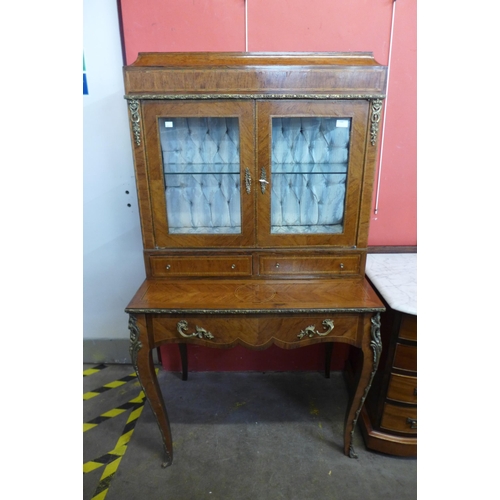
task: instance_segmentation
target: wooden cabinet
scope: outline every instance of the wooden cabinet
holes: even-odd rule
[[[158,256],[175,252],[214,250],[230,258],[232,249],[248,249],[254,258],[251,273],[254,277],[276,275],[331,276],[363,276],[381,104],[385,88],[386,68],[377,64],[369,54],[299,54],[141,54],[134,64],[125,68],[125,83],[130,112],[131,128],[147,273],[147,277],[185,276],[185,271],[165,273],[159,270]],[[277,267],[271,269],[267,253],[290,250],[282,255]],[[206,276],[206,270],[193,265],[192,275]],[[221,276],[243,275],[223,269]],[[333,258],[341,251],[345,257],[339,261]],[[291,265],[296,256],[300,264]],[[317,251],[311,260],[310,249]]]
[[[164,343],[190,343],[222,348],[240,344],[259,350],[275,344],[286,349],[317,343],[344,342],[363,350],[366,360],[346,416],[344,453],[353,455],[351,437],[380,351],[378,314],[385,309],[365,278],[365,264],[380,116],[386,81],[386,68],[378,64],[370,53],[165,53],[145,53],[124,70],[147,278],[126,309],[130,316],[132,359],[159,423],[170,464],[172,451],[168,421],[148,352]],[[184,368],[188,360],[181,350]]]
[[[386,306],[386,311],[381,316],[381,336],[384,347],[378,369],[360,416],[360,425],[367,447],[371,449],[398,456],[417,456],[417,336],[416,293],[416,284],[413,280],[416,275],[416,254],[369,255],[368,275],[381,295]],[[399,301],[398,294],[403,298]]]

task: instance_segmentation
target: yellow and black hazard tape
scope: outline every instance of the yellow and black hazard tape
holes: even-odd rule
[[[101,364],[88,369],[87,369],[83,371],[83,376],[89,376],[99,372],[100,371],[108,367],[104,364]]]
[[[111,482],[117,470],[121,460],[125,453],[136,425],[138,419],[144,407],[144,396],[142,390],[137,399],[141,399],[143,403],[139,405],[136,409],[132,411],[122,432],[113,450],[98,458],[83,464],[83,472],[87,473],[105,465],[105,468],[102,474],[98,485],[90,500],[103,500],[108,492]]]
[[[103,386],[83,394],[83,399],[88,400],[101,394],[109,390],[120,386],[125,384],[130,381],[137,378],[136,372],[126,376],[122,378],[106,384]]]
[[[141,390],[141,393],[138,397],[134,398],[127,402],[113,409],[108,411],[93,419],[88,421],[83,424],[83,433],[95,427],[103,422],[115,417],[127,411],[132,408],[135,409],[144,404],[144,394]]]
[[[141,415],[145,402],[145,395],[142,390],[137,397],[83,424],[83,428],[84,432],[93,428],[105,421],[132,409],[122,432],[113,450],[99,457],[89,461],[83,464],[83,473],[85,474],[104,466],[106,466],[102,474],[98,485],[91,499],[92,500],[104,500],[110,486],[111,481],[117,470],[121,460],[124,455],[131,438],[139,417]],[[106,384],[102,387],[84,394],[84,400],[87,400],[109,390],[120,386],[136,378],[136,372],[113,382]],[[155,372],[158,373],[159,369],[155,367]]]
[[[83,466],[83,472],[87,473],[100,467],[108,464],[122,457],[126,450],[126,447],[129,442],[138,419],[144,407],[144,401],[145,397],[142,390],[138,397],[131,401],[140,401],[140,403],[136,403],[134,409],[129,416],[122,432],[113,450],[99,457],[87,462]]]

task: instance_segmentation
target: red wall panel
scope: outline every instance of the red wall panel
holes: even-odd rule
[[[157,51],[245,51],[248,39],[248,51],[371,51],[379,63],[388,64],[392,20],[394,12],[394,21],[388,90],[386,102],[385,125],[377,213],[373,210],[368,245],[402,245],[411,246],[417,244],[417,230],[416,75],[416,0],[406,0],[395,3],[391,0],[247,0],[246,9],[244,0],[185,0],[181,1],[147,0],[121,0],[121,20],[126,60],[130,65],[140,52]],[[269,369],[300,369],[294,354],[285,354],[278,359],[273,351],[268,351],[267,361],[252,366],[274,367]],[[215,350],[194,350],[197,369],[224,368]],[[164,358],[172,361],[178,357],[175,346],[164,347]],[[336,368],[345,352],[341,349],[332,364]],[[302,365],[303,369],[311,369],[311,361],[305,359]],[[234,363],[223,357],[228,370]],[[233,361],[239,358],[235,348]],[[373,208],[377,202],[374,194]]]

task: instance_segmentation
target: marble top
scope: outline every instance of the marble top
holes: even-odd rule
[[[399,254],[368,254],[367,258],[366,271],[367,276],[392,309],[409,314],[417,315],[417,254],[401,253]]]

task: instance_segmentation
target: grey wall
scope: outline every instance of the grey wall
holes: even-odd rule
[[[83,229],[84,233],[83,264],[83,322],[84,362],[128,362],[128,319],[124,309],[145,276],[142,255],[142,244],[137,202],[126,102],[123,98],[122,57],[116,0],[85,0],[83,17],[84,49],[89,95],[83,95]]]

